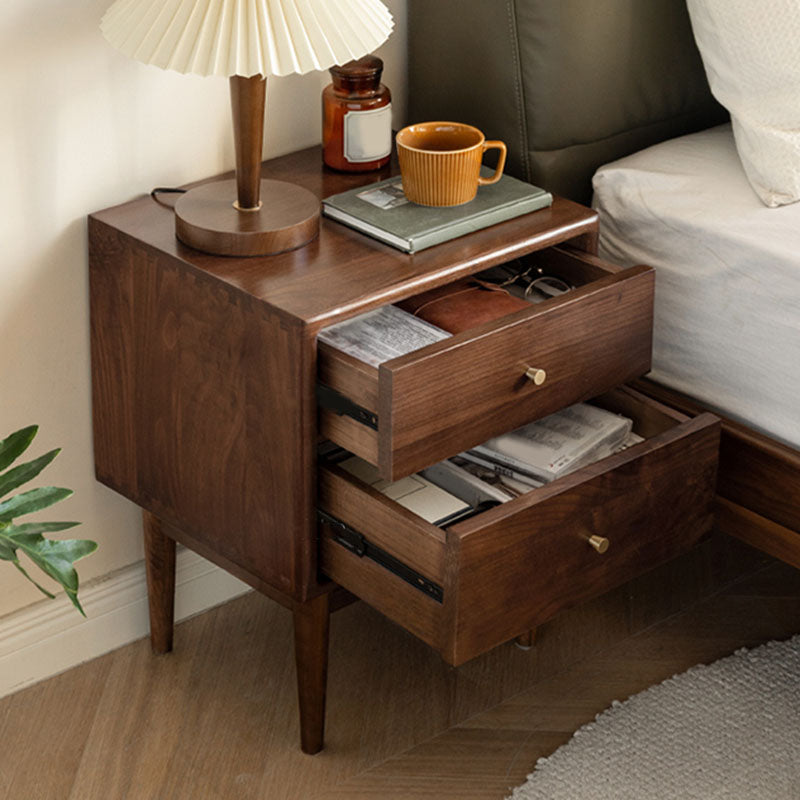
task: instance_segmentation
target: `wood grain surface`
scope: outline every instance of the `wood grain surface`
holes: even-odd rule
[[[315,334],[319,327],[451,281],[537,249],[573,239],[592,247],[598,219],[592,210],[558,197],[551,207],[479,231],[410,256],[336,222],[323,218],[319,236],[303,248],[279,255],[250,258],[218,258],[182,245],[175,237],[172,211],[146,197],[93,214],[92,218],[164,256],[178,260],[187,272],[209,275],[273,307],[276,313],[307,323]],[[315,147],[263,163],[262,177],[299,184],[320,198],[389,177],[389,172],[344,174],[322,167],[320,148]]]
[[[227,257],[255,257],[281,253],[304,246],[317,236],[319,230],[320,208],[319,199],[306,189],[285,181],[261,180],[258,194],[262,198],[255,209],[242,211],[237,208],[237,186],[234,180],[223,180],[198,186],[180,195],[174,205],[176,235],[180,241],[196,250]]]
[[[590,466],[530,494],[528,503],[515,502],[522,508],[512,509],[510,503],[450,528],[448,545],[456,551],[458,583],[445,597],[451,636],[444,659],[457,665],[544,622],[565,608],[616,586],[687,550],[712,527],[719,422],[709,414],[678,426],[627,451]],[[606,536],[610,542],[607,552],[599,554],[588,543],[592,535]]]
[[[378,368],[366,363],[343,351],[337,349],[318,339],[318,380],[373,413],[377,413],[379,400]],[[600,259],[596,256],[569,246],[557,246],[535,252],[518,261],[519,270],[530,268],[559,277],[577,288],[621,272],[622,268]],[[548,306],[560,305],[558,301]]]
[[[326,701],[330,611],[328,594],[322,594],[306,602],[298,604],[293,609],[295,656],[300,724],[301,750],[310,756],[317,753],[323,748]]]
[[[396,479],[516,427],[621,384],[650,370],[651,356],[654,272],[648,267],[633,267],[492,323],[488,323],[379,366],[379,467],[384,478]],[[544,384],[537,386],[524,376],[528,366],[547,371]]]
[[[800,533],[795,530],[785,527],[738,504],[717,496],[717,516],[719,528],[728,534],[734,536],[768,554],[800,569]]]
[[[331,578],[431,644],[438,641],[444,660],[458,665],[537,626],[571,605],[604,592],[688,549],[711,527],[720,421],[708,414],[690,419],[632,390],[621,389],[599,399],[600,404],[632,417],[635,429],[651,439],[447,529],[445,547],[439,530],[414,517],[391,501],[333,467],[320,470],[320,506],[427,577],[444,586],[444,604],[440,610],[416,596],[412,587],[369,559],[356,557],[326,535],[323,544],[322,567]],[[599,555],[588,543],[593,534],[610,538],[608,552]]]
[[[742,424],[718,414],[722,422],[719,482],[718,492],[722,497],[742,505],[780,524],[800,532],[800,492],[796,491],[800,483],[800,452]],[[701,404],[650,380],[639,383],[643,391],[675,408],[696,414],[705,410]]]
[[[267,305],[221,281],[188,269],[180,260],[155,252],[97,220],[90,220],[90,284],[92,308],[93,410],[96,472],[99,479],[216,553],[296,600],[305,600],[316,586],[316,531],[313,516],[315,425],[313,343],[304,337],[302,326],[290,324]]]
[[[151,648],[155,654],[163,654],[172,650],[173,640],[176,559],[176,547],[175,540],[168,537],[160,520],[148,512],[143,511],[143,524],[145,561],[148,594]]]
[[[443,582],[445,569],[444,560],[446,536],[445,531],[429,523],[334,465],[324,465],[319,468],[318,493],[319,507],[334,517],[362,533],[372,542],[426,577],[438,583]]]
[[[318,430],[321,437],[337,444],[370,463],[377,466],[379,459],[379,449],[377,432],[356,419],[330,410],[320,408],[318,412]]]
[[[618,385],[650,370],[654,272],[645,266],[622,271],[590,255],[555,249],[538,252],[528,260],[580,285],[572,292],[456,335],[375,368],[320,342],[318,357],[320,381],[372,412],[378,411],[378,432],[352,420],[323,411],[320,420],[322,434],[379,467],[384,478],[394,480],[520,425]],[[544,385],[536,386],[523,376],[529,365],[548,373]]]
[[[258,206],[260,195],[265,99],[266,95],[266,79],[260,75],[249,77],[234,75],[229,78],[229,87],[233,123],[236,170],[237,200],[241,209],[252,209]]]
[[[384,567],[365,557],[360,557],[333,540],[330,527],[323,524],[320,535],[320,566],[323,571],[370,606],[436,651],[441,652],[447,631],[443,618],[442,605]]]
[[[366,363],[343,351],[335,348],[323,341],[318,340],[317,349],[318,369],[317,373],[318,381],[348,398],[358,405],[374,413],[378,412],[378,371],[376,367]]]

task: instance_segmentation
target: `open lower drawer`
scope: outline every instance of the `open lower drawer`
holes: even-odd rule
[[[550,248],[528,256],[532,263],[575,284],[574,290],[495,321],[485,324],[374,367],[321,342],[318,351],[320,434],[378,467],[383,477],[392,481],[498,434],[606,391],[650,370],[654,274],[651,268],[642,266],[621,269],[575,249]],[[547,377],[540,386],[525,376],[530,368]]]
[[[562,609],[610,589],[688,549],[711,526],[720,424],[710,413],[690,419],[624,386],[596,399],[598,404],[634,419],[634,430],[647,440],[444,530],[433,526],[333,465],[319,465],[320,567],[326,575],[438,650],[449,664],[459,664],[542,623]],[[608,539],[608,550],[599,553],[589,541],[595,536]]]

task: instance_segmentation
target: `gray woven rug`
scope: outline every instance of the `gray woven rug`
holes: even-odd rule
[[[611,707],[576,732],[573,738],[548,758],[539,760],[529,780],[510,795],[517,800],[800,800],[800,634],[785,642],[772,642],[752,650],[741,650],[708,666],[698,666]]]

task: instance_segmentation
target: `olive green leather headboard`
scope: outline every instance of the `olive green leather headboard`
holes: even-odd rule
[[[586,203],[591,196],[591,176],[598,166],[662,140],[714,125],[726,119],[726,112],[712,99],[693,38],[684,0],[409,0],[409,121],[452,120],[474,123],[492,139],[503,139],[509,147],[508,172],[554,192]]]

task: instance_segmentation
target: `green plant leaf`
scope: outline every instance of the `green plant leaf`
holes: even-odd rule
[[[97,544],[90,540],[56,540],[45,538],[45,533],[65,530],[79,524],[75,522],[37,522],[14,525],[15,518],[44,509],[70,496],[72,490],[50,486],[29,490],[0,501],[0,560],[9,561],[46,596],[53,598],[53,594],[33,579],[20,562],[18,553],[23,552],[43,572],[61,585],[75,607],[85,616],[77,597],[78,576],[73,563],[97,549]],[[0,497],[3,497],[37,476],[56,456],[61,450],[55,449],[29,462],[10,468],[11,464],[27,449],[38,431],[38,426],[33,425],[15,432],[0,442]]]
[[[58,455],[61,449],[55,449],[31,461],[20,465],[0,475],[0,497],[4,496],[28,481],[34,478]]]
[[[6,543],[0,537],[0,560],[4,560],[13,562],[17,561],[16,550]]]
[[[77,573],[73,566],[74,562],[93,552],[98,547],[95,541],[78,539],[58,540],[47,539],[42,536],[42,531],[62,530],[77,524],[70,522],[53,522],[49,523],[32,523],[21,525],[8,525],[0,530],[0,548],[3,552],[14,551],[12,561],[18,569],[42,591],[52,598],[50,593],[32,579],[20,564],[16,554],[17,550],[21,551],[43,571],[60,584],[75,607],[86,616],[77,598],[79,581]]]
[[[28,572],[23,568],[18,559],[15,558],[13,562],[15,567],[19,570],[19,572],[38,588],[38,589],[50,599],[55,599],[55,595],[45,588],[30,576]]]
[[[0,503],[0,522],[7,522],[19,516],[41,510],[70,496],[73,492],[69,489],[54,487],[43,487],[18,494]]]
[[[38,426],[32,425],[15,432],[11,434],[0,442],[0,470],[4,470],[20,455],[25,451],[32,441],[38,430]]]
[[[10,528],[14,535],[25,534],[41,534],[49,532],[58,532],[82,524],[79,522],[70,521],[66,522],[39,522],[25,523],[17,525],[9,525],[4,529],[0,526],[0,538],[5,530],[7,534]]]

